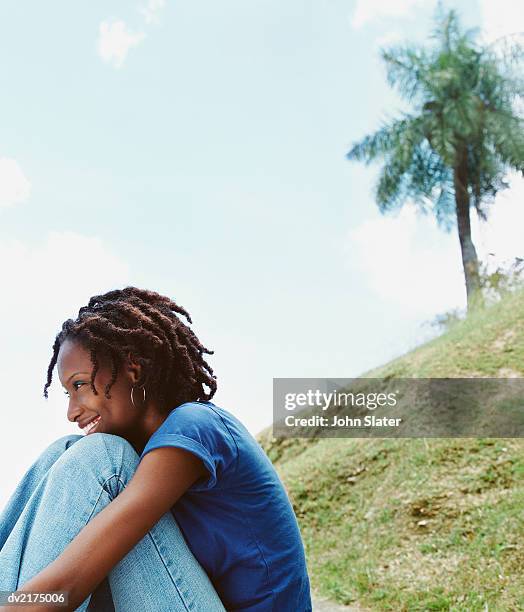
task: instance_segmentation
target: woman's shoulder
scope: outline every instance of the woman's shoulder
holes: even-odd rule
[[[245,448],[254,444],[257,445],[255,440],[240,420],[229,411],[211,402],[187,402],[174,408],[157,431],[158,435],[167,434],[179,434],[198,439],[202,444],[227,445],[235,447],[236,451],[241,447]]]
[[[179,405],[170,412],[165,422],[168,424],[179,424],[186,423],[198,426],[215,427],[219,425],[224,425],[229,421],[233,422],[237,420],[233,415],[226,410],[210,402],[190,401]]]
[[[235,449],[236,454],[240,453],[246,459],[250,457],[265,458],[267,457],[254,437],[240,420],[231,412],[211,402],[187,402],[173,409],[165,423],[160,428],[159,433],[181,433],[196,438],[204,444],[208,445],[213,444],[219,446],[230,446]]]
[[[214,406],[208,405],[202,402],[186,402],[173,409],[161,425],[152,435],[148,442],[141,456],[158,447],[171,446],[182,448],[196,455],[203,461],[211,476],[205,487],[199,486],[198,490],[212,488],[230,466],[233,466],[238,458],[238,448],[237,441],[224,420],[220,410],[216,410]],[[190,490],[194,491],[198,489],[193,486]]]
[[[247,433],[247,430],[240,420],[231,412],[211,402],[191,401],[182,404],[173,409],[165,421],[174,424],[189,423],[195,426],[208,427],[218,427],[232,433],[243,434]]]

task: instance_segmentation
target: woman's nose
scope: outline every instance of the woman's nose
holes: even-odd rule
[[[81,412],[78,406],[73,402],[72,398],[70,398],[69,401],[67,413],[67,417],[69,421],[74,422],[75,422]]]

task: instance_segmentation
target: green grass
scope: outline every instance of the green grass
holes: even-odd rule
[[[405,611],[445,610],[462,611],[524,610],[524,543],[524,442],[520,439],[435,439],[355,439],[275,440],[267,430],[258,438],[277,468],[289,494],[301,528],[313,590],[342,604],[359,604],[363,609]],[[524,376],[524,292],[520,292],[460,323],[444,335],[379,368],[362,375],[369,377],[493,377]]]

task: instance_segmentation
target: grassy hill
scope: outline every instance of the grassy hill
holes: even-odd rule
[[[258,438],[279,472],[293,504],[303,536],[313,589],[341,604],[356,604],[367,610],[490,610],[524,610],[524,441],[520,439],[425,438],[421,439],[353,439],[275,440],[267,429]],[[524,292],[520,292],[458,324],[447,333],[385,365],[362,375],[369,377],[524,377]]]

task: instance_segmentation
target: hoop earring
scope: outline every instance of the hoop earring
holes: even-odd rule
[[[135,387],[131,387],[130,395],[131,401],[132,404],[135,409],[137,409],[137,407],[134,401],[133,392]],[[143,390],[143,404],[142,409],[145,405],[146,401],[146,391],[144,386],[139,387]]]

